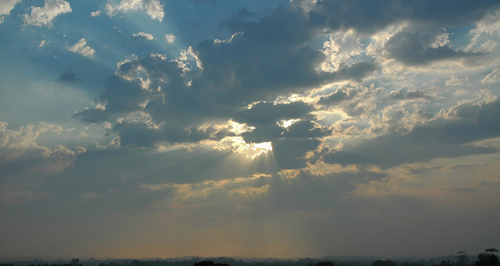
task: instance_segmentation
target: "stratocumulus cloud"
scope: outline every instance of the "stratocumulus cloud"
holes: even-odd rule
[[[112,1],[106,4],[106,10],[107,14],[111,16],[115,15],[118,11],[122,12],[131,11],[144,10],[151,18],[159,21],[163,20],[165,14],[163,10],[164,6],[160,2],[159,0],[121,0],[117,3],[113,3]]]
[[[0,26],[4,20],[6,16],[10,15],[10,13],[15,6],[23,0],[7,0],[9,1],[4,1],[0,7]]]
[[[85,38],[83,38],[79,40],[79,41],[69,48],[67,50],[75,53],[79,53],[84,56],[92,58],[96,52],[94,49],[87,45]]]
[[[39,7],[31,6],[31,14],[25,14],[23,17],[24,23],[27,25],[44,26],[52,27],[52,23],[54,19],[58,16],[62,14],[67,13],[72,11],[70,3],[63,0],[45,0],[43,7]]]

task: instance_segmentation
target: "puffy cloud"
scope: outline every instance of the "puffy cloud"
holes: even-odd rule
[[[52,21],[58,16],[65,13],[72,12],[71,7],[69,3],[63,0],[45,0],[45,3],[43,7],[39,7],[31,6],[31,14],[24,14],[23,18],[25,26],[26,25],[44,26],[52,27]]]
[[[121,0],[118,4],[114,2],[110,1],[110,2],[106,4],[106,11],[109,16],[114,16],[117,12],[121,12],[143,10],[154,20],[162,21],[165,14],[163,9],[164,5],[161,4],[159,0]]]
[[[50,41],[44,40],[42,40],[38,46],[40,48],[41,48],[48,44],[49,42],[50,44]]]
[[[485,90],[480,92],[479,97],[472,99],[460,102],[454,106],[447,108],[441,109],[436,116],[439,118],[450,120],[464,119],[465,120],[472,120],[476,118],[477,113],[483,105],[492,103],[498,100],[498,96],[492,94],[488,91]]]
[[[7,129],[9,123],[0,122],[0,147],[2,148],[1,157],[3,161],[7,161],[13,159],[21,157],[27,153],[32,152],[33,156],[38,157],[42,157],[50,153],[50,151],[42,147],[40,147],[34,142],[39,136],[42,133],[52,128],[50,125],[42,124],[37,127],[33,125],[29,125],[26,127],[21,127],[18,131]]]
[[[500,136],[500,128],[498,124],[500,105],[500,101],[497,101],[482,105],[468,116],[460,119],[447,120],[439,118],[424,124],[415,126],[413,130],[407,134],[403,134],[395,132],[371,139],[367,139],[355,144],[345,145],[339,150],[324,155],[324,162],[344,164],[371,164],[386,168],[408,163],[425,162],[437,158],[453,158],[476,154],[486,154],[499,152],[496,148],[475,146],[470,143],[481,140]]]
[[[134,36],[132,37],[143,38],[150,41],[154,39],[153,35],[149,34],[151,33],[140,32],[138,33],[136,33],[131,36]]]
[[[316,106],[300,101],[284,104],[275,100],[280,97],[284,99],[294,94],[305,94],[324,85],[342,81],[360,81],[378,68],[377,64],[364,56],[366,36],[395,23],[407,23],[382,42],[383,56],[411,66],[420,66],[447,60],[470,60],[480,54],[453,49],[448,38],[449,33],[440,26],[471,23],[480,19],[489,8],[496,8],[497,3],[490,1],[455,8],[460,19],[449,14],[441,17],[426,13],[436,5],[429,1],[416,4],[393,0],[381,3],[384,9],[404,11],[405,16],[397,15],[366,14],[367,24],[347,16],[360,17],[350,9],[363,13],[369,7],[375,8],[372,3],[361,1],[349,2],[344,9],[333,9],[339,3],[332,1],[323,1],[310,6],[310,11],[291,7],[280,7],[270,14],[259,18],[245,10],[222,22],[221,26],[234,33],[229,40],[203,41],[189,50],[196,60],[197,69],[188,67],[187,57],[170,60],[161,54],[134,59],[119,65],[116,75],[108,78],[95,108],[87,109],[75,115],[89,122],[119,121],[111,128],[113,132],[119,135],[123,146],[153,147],[200,142],[238,136],[247,143],[271,142],[277,161],[282,168],[304,167],[325,137],[331,136],[333,127],[318,124],[316,111],[335,112],[341,111],[349,117],[335,124],[345,134],[359,137],[363,134],[389,134],[375,138],[383,145],[393,148],[389,140],[408,140],[408,153],[394,160],[395,164],[384,162],[358,162],[364,164],[374,164],[386,167],[414,161],[424,161],[441,156],[452,156],[435,152],[418,154],[412,159],[413,136],[422,129],[437,122],[427,122],[433,116],[422,109],[430,100],[439,99],[438,94],[419,88],[404,88],[403,82],[388,88],[358,85],[341,86],[333,93],[320,97]],[[467,143],[453,144],[451,150],[459,151],[455,155],[495,152],[494,149],[461,145]],[[119,10],[117,5],[123,5],[122,11],[144,9],[143,1],[122,1],[114,6],[113,12]],[[324,35],[326,27],[332,29],[322,51],[307,45]],[[335,153],[329,153],[324,157],[327,162],[334,162],[333,158],[354,148],[351,142]],[[246,131],[237,133],[231,130],[228,121],[233,121],[248,126]],[[359,138],[358,142],[371,143],[371,140]],[[287,121],[292,124],[287,127],[281,125]],[[398,148],[394,154],[406,152]],[[286,150],[287,144],[296,148]],[[431,145],[431,152],[439,148]],[[436,116],[435,120],[447,120]],[[433,23],[423,24],[427,19]],[[357,158],[350,163],[356,164]]]
[[[340,205],[343,198],[357,188],[356,183],[368,183],[386,178],[386,173],[364,171],[354,174],[334,174],[321,176],[302,170],[288,180],[261,181],[257,184],[232,187],[232,192],[222,192],[207,182],[194,185],[185,183],[229,177],[242,173],[225,164],[226,172],[217,171],[209,165],[217,165],[222,157],[224,160],[245,154],[230,153],[240,147],[264,142],[273,148],[268,153],[253,157],[251,169],[263,169],[256,163],[266,161],[274,165],[272,170],[305,168],[322,159],[331,164],[371,164],[386,168],[408,163],[426,161],[436,158],[498,152],[494,148],[469,146],[473,141],[495,135],[473,137],[452,143],[440,143],[441,139],[432,139],[436,131],[452,135],[441,138],[447,139],[477,127],[477,132],[487,132],[484,122],[474,122],[474,117],[487,117],[475,107],[471,114],[472,120],[459,118],[454,120],[437,117],[432,121],[423,124],[433,116],[421,109],[433,99],[437,99],[436,94],[425,89],[428,85],[418,85],[402,82],[383,88],[386,77],[372,78],[373,86],[362,84],[345,85],[333,92],[329,88],[316,94],[317,104],[309,98],[291,102],[287,97],[298,93],[301,97],[330,83],[342,81],[360,81],[378,69],[378,64],[363,56],[365,40],[355,30],[343,39],[342,31],[333,32],[322,51],[308,45],[315,40],[324,40],[320,15],[314,13],[306,14],[299,10],[281,8],[269,15],[258,19],[241,13],[223,22],[222,26],[235,33],[230,39],[222,41],[204,41],[189,49],[189,54],[196,60],[188,63],[186,50],[183,58],[174,59],[155,54],[141,58],[135,58],[119,65],[115,75],[108,78],[94,108],[82,111],[77,116],[88,122],[114,122],[109,134],[118,134],[122,146],[172,149],[180,145],[190,145],[194,151],[191,156],[185,155],[184,150],[162,155],[161,159],[151,155],[140,157],[123,155],[125,149],[107,152],[106,165],[116,169],[121,177],[134,184],[151,182],[154,194],[163,191],[169,195],[173,191],[186,198],[174,203],[194,208],[225,196],[229,198],[245,197],[262,205],[264,198],[272,202],[273,210],[282,211],[329,209]],[[394,35],[386,55],[411,65],[423,65],[443,60],[468,58],[441,38],[443,32],[430,36],[422,30],[410,32],[409,38],[429,38],[428,42],[421,41],[418,47],[408,47],[411,55],[404,58],[393,49],[405,34]],[[333,111],[340,110],[349,116],[340,128],[345,135],[344,146],[327,154],[324,148],[334,128],[318,124],[317,111]],[[368,123],[374,121],[376,116],[387,129],[384,136],[364,139],[372,128],[366,129]],[[79,194],[97,200],[105,198],[107,191],[94,189],[89,183]],[[127,157],[126,162],[154,172],[145,174],[138,170],[123,170],[121,164],[112,160],[118,156]],[[433,51],[449,48],[451,56],[442,54],[419,61],[415,59],[423,50]],[[67,173],[76,174],[87,167],[84,160],[99,160],[97,153],[85,158]],[[194,144],[211,143],[221,149],[201,152]],[[231,120],[244,125],[244,131],[235,131],[227,123]],[[106,174],[95,170],[96,179],[104,179]],[[448,127],[461,124],[461,128],[449,133]],[[291,191],[298,196],[283,200]],[[425,170],[414,169],[407,173],[418,174]],[[162,185],[166,180],[184,183]],[[331,69],[320,69],[326,63]],[[355,44],[353,49],[344,46]],[[241,141],[238,145],[231,138]],[[253,206],[251,201],[243,203]],[[135,152],[145,150],[131,149]]]
[[[154,104],[152,103],[163,104],[164,93],[182,93],[175,90],[185,86],[182,78],[182,69],[180,69],[177,62],[166,60],[166,58],[161,56],[152,55],[141,60],[136,60],[123,63],[119,68],[116,75],[108,78],[104,85],[104,92],[98,97],[102,107],[82,111],[78,116],[82,116],[85,121],[94,122],[101,122],[106,120],[111,115],[121,115],[145,109],[144,103]],[[136,76],[137,72],[144,69],[148,77],[146,80],[142,80]],[[155,119],[155,113],[150,111]],[[158,98],[159,102],[152,101]],[[161,116],[157,119],[161,122]],[[162,90],[157,90],[159,86]],[[171,116],[176,117],[172,113]]]
[[[466,77],[463,79],[458,78],[454,76],[450,76],[452,77],[448,80],[447,80],[445,84],[448,86],[454,86],[461,85],[467,82],[468,80],[468,78]]]
[[[99,96],[100,108],[86,110],[76,115],[93,122],[106,120],[113,116],[139,111],[147,113],[154,125],[146,123],[133,125],[124,121],[115,127],[122,137],[127,136],[128,141],[133,141],[134,132],[149,136],[148,145],[163,140],[170,143],[220,138],[220,133],[215,135],[200,131],[204,124],[223,124],[230,120],[251,124],[260,123],[266,124],[271,120],[275,123],[283,120],[303,118],[309,120],[314,117],[307,117],[307,112],[311,112],[312,108],[306,104],[297,102],[289,105],[258,103],[252,109],[244,110],[246,106],[261,101],[274,101],[277,97],[306,92],[323,84],[346,80],[360,80],[377,68],[374,62],[360,62],[339,68],[336,72],[317,71],[318,66],[327,59],[323,53],[303,44],[315,38],[320,30],[299,11],[288,8],[279,8],[273,13],[254,22],[247,21],[245,16],[238,15],[221,23],[233,31],[243,33],[233,35],[231,42],[217,42],[203,41],[191,49],[191,54],[195,55],[198,66],[203,66],[202,72],[188,83],[185,79],[187,69],[184,64],[178,60],[168,60],[165,56],[155,55],[131,61],[120,65],[116,76],[109,78],[105,86],[105,91]],[[310,128],[313,136],[323,136],[326,131],[317,129],[311,123],[299,125]],[[256,137],[258,132],[265,129],[257,127],[252,133]],[[286,133],[281,129],[277,129],[285,135],[299,133]],[[270,128],[279,126],[275,124],[264,126]],[[265,114],[264,109],[274,113]],[[283,29],[291,34],[283,34]],[[250,134],[244,138],[251,140]]]
[[[376,98],[385,88],[370,88],[359,85],[359,86],[344,86],[339,88],[333,93],[329,95],[321,97],[318,102],[318,104],[328,109],[334,109],[341,110],[348,115],[352,117],[358,117],[363,118],[369,116],[372,111],[376,110],[377,106]]]
[[[22,1],[23,0],[4,0],[0,6],[0,25],[2,24],[6,16],[9,16],[11,11],[13,10],[16,5]]]
[[[361,54],[363,50],[361,42],[361,38],[352,31],[345,32],[339,31],[331,34],[328,41],[324,42],[323,47],[323,53],[327,56],[327,60],[323,65],[322,63],[321,69],[327,71],[336,71],[340,68],[354,63],[353,58]]]
[[[481,83],[495,83],[500,81],[500,69],[494,69],[491,73],[487,74],[481,81]]]
[[[472,37],[470,43],[467,47],[467,49],[475,49],[479,48],[480,49],[484,47],[482,46],[489,43],[493,46],[497,46],[498,42],[493,41],[492,38],[499,35],[500,31],[500,13],[498,10],[497,12],[488,14],[481,20],[477,22],[476,27],[469,32]],[[492,49],[481,49],[488,51]]]
[[[101,14],[101,10],[99,10],[91,12],[91,17],[96,17],[100,15]]]
[[[298,10],[283,7],[257,21],[250,21],[241,13],[221,24],[235,33],[229,42],[202,41],[190,50],[195,57],[197,66],[203,66],[198,75],[188,82],[185,78],[190,71],[182,60],[168,60],[166,56],[153,54],[148,57],[133,60],[120,64],[115,76],[108,78],[96,108],[82,111],[76,115],[90,122],[118,120],[112,130],[120,136],[122,146],[154,147],[166,144],[170,145],[199,142],[205,140],[219,140],[237,135],[227,123],[231,120],[249,125],[252,129],[239,134],[248,143],[272,142],[275,156],[279,166],[286,168],[299,168],[305,166],[308,159],[303,156],[319,147],[320,139],[331,134],[331,130],[316,123],[312,106],[302,102],[295,102],[288,104],[272,104],[279,97],[285,97],[297,93],[305,93],[324,84],[347,80],[359,81],[378,67],[374,62],[358,62],[340,67],[335,71],[317,71],[318,67],[327,59],[324,53],[304,44],[319,36],[319,28]],[[145,114],[142,120],[130,120],[125,118],[136,111]],[[287,128],[278,124],[293,119],[301,119]],[[292,144],[295,148],[285,149]],[[361,105],[361,97],[357,105]],[[251,109],[244,108],[253,105]]]
[[[170,44],[174,43],[176,38],[173,34],[166,34],[165,37],[166,42]]]
[[[349,89],[343,88],[339,88],[333,93],[327,96],[321,97],[319,101],[318,100],[318,104],[323,105],[331,106],[335,106],[341,103],[346,100],[349,100],[353,98],[357,95],[357,90],[351,88]]]
[[[331,130],[314,122],[316,119],[315,115],[310,114],[314,109],[312,105],[301,102],[295,102],[287,104],[259,103],[255,105],[250,109],[239,110],[233,115],[232,119],[237,122],[246,124],[252,127],[251,131],[240,133],[244,140],[251,143],[272,142],[274,154],[278,159],[279,165],[284,165],[285,157],[286,153],[290,157],[296,156],[293,161],[304,156],[306,151],[312,151],[319,145],[319,141],[313,139],[325,137],[331,134]],[[287,145],[279,143],[284,143],[287,139],[292,141],[287,144],[297,147],[298,155],[291,152],[293,148],[287,152],[281,152],[282,148]],[[287,169],[291,165],[300,168],[305,164],[289,163]],[[304,148],[300,149],[299,146],[306,143],[310,144],[309,148]],[[305,162],[306,160],[300,160]]]
[[[87,57],[91,58],[95,55],[96,51],[94,49],[87,45],[85,37],[79,40],[79,41],[69,48],[67,50],[75,53],[79,53],[84,56]]]
[[[8,124],[4,122],[0,122],[0,170],[1,174],[0,189],[0,204],[20,204],[25,201],[48,196],[36,189],[43,183],[42,176],[53,174],[60,173],[73,163],[77,154],[84,152],[84,149],[78,147],[75,152],[59,145],[53,148],[42,146],[36,143],[37,139],[43,134],[57,133],[63,130],[61,127],[43,123],[36,125],[29,125],[20,127],[19,130],[14,130],[8,129]]]

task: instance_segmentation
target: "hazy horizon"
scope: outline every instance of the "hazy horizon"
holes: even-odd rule
[[[136,260],[145,262],[148,261],[186,261],[194,260],[199,261],[203,260],[222,261],[226,259],[233,260],[239,260],[247,262],[256,262],[263,261],[267,262],[282,261],[299,261],[303,260],[322,261],[333,261],[338,260],[355,261],[359,260],[363,261],[384,260],[406,261],[427,260],[440,260],[444,258],[456,259],[456,254],[450,254],[444,255],[423,257],[401,256],[388,257],[380,256],[357,256],[353,255],[314,257],[276,258],[272,257],[249,257],[227,256],[218,256],[214,257],[210,256],[197,256],[165,257],[134,257],[124,258],[104,257],[100,258],[88,257],[47,258],[33,257],[26,257],[8,258],[0,257],[0,262],[4,263],[15,262],[30,261],[28,262],[36,261],[52,263],[61,262],[69,262],[73,259],[77,258],[79,261],[84,263],[89,261],[106,262],[114,262],[118,263],[123,262],[129,262]],[[466,254],[470,258],[475,258],[478,254]],[[484,250],[480,252],[481,254]]]

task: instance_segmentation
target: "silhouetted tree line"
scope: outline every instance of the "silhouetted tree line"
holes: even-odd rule
[[[20,265],[29,266],[73,266],[73,265],[69,263],[59,264],[52,263],[52,264],[47,263],[41,264],[32,264],[34,263],[26,264],[22,264],[13,263],[9,264],[0,264],[0,266],[22,266]],[[84,266],[84,265],[80,263],[78,266]]]
[[[493,254],[487,253],[481,253],[479,254],[478,255],[478,261],[475,262],[474,266],[500,266],[499,258]]]
[[[224,257],[210,260],[201,260],[197,258],[182,260],[177,260],[173,259],[167,260],[152,260],[148,261],[130,260],[102,261],[92,259],[87,261],[83,261],[79,266],[463,266],[449,260],[438,260],[433,259],[429,260],[410,261],[390,260],[377,260],[373,261],[360,259],[344,260],[335,259],[324,261],[326,260],[309,259],[309,258],[298,260],[276,260],[274,261],[253,259],[255,260],[243,260]],[[491,253],[481,253],[477,255],[477,260],[470,263],[469,266],[500,266],[499,258]],[[65,263],[61,264],[37,263],[31,263],[15,262],[17,263],[0,264],[0,266],[72,266],[71,264]]]

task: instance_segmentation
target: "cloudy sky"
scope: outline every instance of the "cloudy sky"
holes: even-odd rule
[[[462,249],[472,255],[490,247],[500,247],[500,19],[500,0],[469,1],[419,0],[249,0],[0,0],[0,254],[5,257],[173,257],[190,255],[298,258],[334,255],[425,256],[448,255]]]

